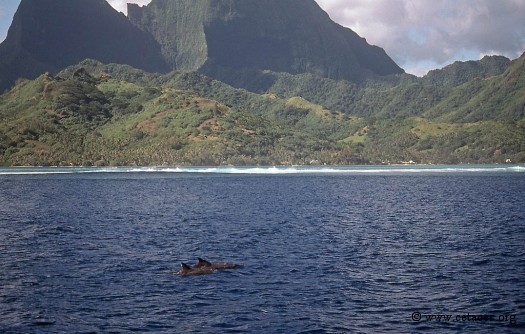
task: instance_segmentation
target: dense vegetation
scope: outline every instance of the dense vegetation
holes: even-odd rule
[[[319,78],[309,74],[294,75],[270,72],[259,73],[271,78],[272,84],[264,95],[233,87],[194,72],[186,73],[152,74],[123,65],[108,64],[87,60],[56,75],[45,74],[34,80],[20,80],[14,88],[0,97],[0,164],[5,165],[206,165],[231,164],[241,165],[308,164],[350,164],[414,162],[419,163],[486,163],[525,162],[525,55],[509,64],[502,58],[488,58],[475,64],[459,63],[421,79],[404,74],[360,84]],[[470,69],[477,66],[484,69],[477,78]]]

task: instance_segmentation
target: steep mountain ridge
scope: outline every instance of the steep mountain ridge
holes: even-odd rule
[[[20,77],[33,78],[45,72],[55,73],[65,67],[89,58],[96,59],[105,63],[118,63],[130,65],[150,72],[197,71],[234,85],[256,91],[263,91],[273,83],[264,71],[295,73],[312,73],[320,77],[361,81],[371,76],[380,76],[403,72],[381,48],[371,45],[352,31],[333,22],[314,0],[154,0],[147,6],[129,5],[128,18],[115,10],[104,0],[22,0],[16,13],[6,39],[0,46],[0,91],[7,89]]]
[[[515,122],[519,122],[525,120],[525,52],[522,56],[510,62],[504,72],[496,76],[482,77],[480,76],[460,86],[433,108],[425,114],[429,117],[438,117],[445,120],[455,122],[475,122],[487,119]]]
[[[158,71],[163,72],[170,70],[160,54],[160,45],[147,33],[137,28],[122,14],[117,12],[104,0],[22,0],[14,17],[6,39],[0,46],[0,92],[9,87],[20,77],[33,78],[45,72],[57,72],[67,66],[75,64],[86,58],[94,58],[103,62],[128,64],[152,72]]]
[[[510,59],[502,56],[486,56],[478,61],[457,61],[441,69],[436,69],[431,71],[423,77],[423,81],[428,84],[439,86],[457,86],[463,84],[476,78],[484,78],[497,75],[502,74],[510,64]]]
[[[270,70],[275,72],[300,73],[312,73],[320,77],[361,81],[368,77],[403,73],[403,70],[394,63],[381,48],[369,45],[365,40],[352,31],[333,22],[314,0],[191,0],[154,0],[144,8],[134,4],[128,4],[128,16],[133,23],[152,34],[162,46],[163,54],[173,68],[183,71],[199,70],[208,75],[231,83],[231,77],[238,77],[246,73],[247,80],[256,71]]]

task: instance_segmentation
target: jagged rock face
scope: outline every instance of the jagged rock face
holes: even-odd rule
[[[404,72],[386,54],[383,49],[370,45],[352,31],[333,22],[314,0],[153,0],[148,6],[128,5],[128,16],[133,23],[152,34],[162,46],[163,54],[167,62],[174,68],[185,71],[201,70],[206,73],[218,73],[230,70],[268,70],[280,72],[297,73],[309,72],[324,77],[336,79],[361,80],[371,75],[386,75]]]
[[[160,47],[150,34],[142,31],[129,22],[123,14],[117,12],[104,0],[22,0],[13,20],[6,39],[0,46],[0,72],[3,76],[0,80],[0,89],[4,89],[11,85],[18,77],[34,78],[46,71],[55,72],[69,65],[75,64],[87,58],[92,58],[107,63],[119,63],[126,64],[149,71],[165,71],[169,69],[160,54]]]
[[[271,77],[261,71],[297,73],[312,73],[320,77],[358,81],[370,77],[404,72],[386,54],[383,49],[370,45],[351,30],[334,23],[314,0],[154,0],[147,6],[129,5],[129,19],[116,11],[104,0],[22,0],[6,39],[0,46],[0,92],[10,87],[18,77],[34,78],[47,71],[53,73],[88,58],[107,63],[125,64],[151,72],[167,72],[171,70],[197,71],[239,87],[261,91],[271,84]]]
[[[199,69],[203,65],[207,58],[207,44],[205,35],[203,29],[203,22],[205,21],[207,0],[176,1],[164,0],[151,2],[147,7],[140,7],[135,4],[128,4],[128,18],[137,26],[146,31],[150,32],[161,45],[164,58],[173,69],[178,69],[188,71],[194,71]]]

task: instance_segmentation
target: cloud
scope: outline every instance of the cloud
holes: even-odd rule
[[[145,5],[149,4],[152,0],[107,0],[110,5],[111,5],[117,10],[126,14],[127,14],[127,3],[135,3],[141,5]]]
[[[525,49],[525,0],[407,0],[316,0],[330,15],[338,23],[348,27],[367,39],[369,43],[383,47],[392,58],[409,72],[421,74],[432,68],[450,63],[456,60],[467,60],[489,54],[500,54],[513,58],[519,56]]]
[[[1,42],[5,39],[7,32],[8,29],[12,21],[12,18],[18,6],[18,4],[15,0],[15,2],[5,3],[0,4],[0,42]]]

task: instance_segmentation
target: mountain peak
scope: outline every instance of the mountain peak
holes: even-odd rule
[[[433,85],[448,86],[458,86],[478,77],[485,78],[501,74],[506,70],[510,63],[510,59],[503,56],[486,56],[478,61],[457,61],[452,64],[448,65],[441,69],[432,70],[424,77],[424,81]]]
[[[148,6],[128,5],[128,18],[115,10],[104,0],[22,0],[16,13],[6,39],[0,46],[0,90],[10,87],[18,77],[34,78],[45,72],[55,73],[67,66],[76,64],[87,58],[107,63],[125,64],[151,72],[167,72],[174,69],[186,72],[197,71],[239,87],[263,91],[272,78],[267,72],[310,73],[319,77],[360,81],[372,76],[381,76],[405,72],[380,48],[370,45],[353,31],[332,21],[314,0],[153,0]]]
[[[184,71],[198,70],[216,77],[232,75],[232,72],[269,70],[274,72],[303,73],[312,73],[321,77],[358,81],[370,76],[403,73],[402,69],[393,62],[381,48],[369,45],[364,38],[359,37],[356,33],[333,22],[314,0],[153,0],[150,4],[144,7],[129,5],[128,16],[131,21],[142,29],[150,32],[161,45],[164,57],[173,68]]]
[[[119,63],[128,64],[149,71],[164,71],[168,69],[164,61],[160,56],[160,45],[147,33],[142,31],[129,22],[123,14],[117,12],[104,0],[22,0],[14,17],[6,39],[0,46],[0,72],[2,76],[0,83],[0,89],[6,89],[20,76],[33,78],[46,71],[56,72],[67,66],[75,64],[86,58],[92,58],[107,63]]]

